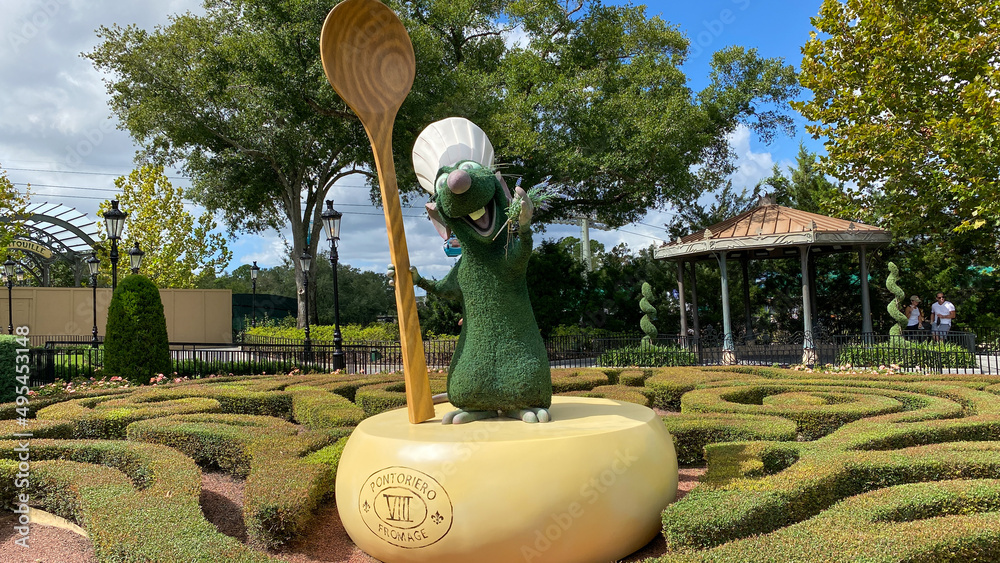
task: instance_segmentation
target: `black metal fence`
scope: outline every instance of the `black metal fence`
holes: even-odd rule
[[[731,336],[730,342],[709,327],[699,336],[661,335],[648,344],[638,334],[607,337],[563,336],[550,338],[545,344],[552,367],[710,365],[732,364],[789,366],[811,359],[816,364],[851,365],[857,367],[897,366],[903,369],[939,373],[976,373],[1000,375],[1000,329],[975,327],[962,331],[953,331],[937,342],[929,332],[919,331],[898,336],[880,335],[832,335],[820,332],[809,336],[810,354],[804,354],[806,335],[799,333],[779,333]],[[170,343],[175,377],[197,377],[215,374],[236,375],[288,373],[294,371],[333,372],[335,347],[332,342],[314,341],[307,352],[300,340],[254,336],[246,336],[240,343],[231,344]],[[89,337],[52,337],[38,344],[32,340],[31,363],[32,385],[51,383],[58,379],[102,377],[103,348],[91,348]],[[345,342],[342,347],[346,373],[373,373],[399,371],[403,366],[401,345],[398,341]],[[431,340],[423,343],[427,367],[431,369],[447,369],[455,352],[457,340]]]

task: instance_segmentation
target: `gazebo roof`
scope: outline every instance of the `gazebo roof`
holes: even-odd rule
[[[654,254],[655,258],[673,260],[696,260],[707,259],[716,253],[726,252],[729,257],[749,256],[758,259],[781,258],[797,255],[800,247],[808,246],[813,253],[832,253],[849,251],[858,246],[874,247],[891,242],[891,232],[860,223],[825,216],[769,203],[765,198],[762,204],[739,215],[659,247]]]

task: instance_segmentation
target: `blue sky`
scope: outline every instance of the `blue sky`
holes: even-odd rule
[[[73,206],[88,215],[94,215],[100,201],[113,197],[113,179],[131,171],[135,149],[127,134],[117,130],[109,115],[106,92],[99,74],[78,53],[91,50],[96,43],[94,31],[100,25],[135,23],[146,29],[166,22],[168,14],[199,10],[199,0],[0,0],[0,119],[0,164],[19,188],[31,182],[34,202],[51,201]],[[812,29],[809,18],[817,13],[822,0],[799,2],[764,0],[704,0],[700,2],[659,1],[647,3],[647,15],[658,15],[685,33],[692,42],[691,55],[684,68],[694,91],[706,86],[711,53],[731,44],[757,48],[763,57],[781,57],[798,68],[801,61],[800,49]],[[331,195],[344,215],[340,251],[341,261],[359,268],[383,271],[390,260],[381,209],[371,207],[360,177],[335,186]],[[737,187],[751,188],[758,180],[769,175],[772,165],[790,166],[802,141],[813,151],[822,151],[822,144],[809,138],[798,118],[796,135],[765,146],[742,129],[730,139],[739,157],[740,170],[733,178]],[[442,277],[454,262],[443,254],[440,239],[422,213],[423,200],[404,212],[410,260],[425,276]],[[638,223],[613,231],[591,231],[591,238],[610,247],[623,242],[634,250],[662,242],[664,224],[670,213],[652,213]],[[285,252],[279,233],[268,232],[257,235],[240,235],[229,243],[235,255],[229,269],[257,260],[262,267],[279,265]],[[578,227],[554,224],[539,239],[579,236]]]

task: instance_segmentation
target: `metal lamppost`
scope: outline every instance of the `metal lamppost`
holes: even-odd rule
[[[300,257],[300,262],[303,273],[304,279],[305,313],[305,333],[304,348],[307,353],[311,351],[310,327],[309,322],[309,305],[308,276],[311,264],[311,255],[305,250]]]
[[[137,274],[141,265],[142,259],[145,253],[140,249],[139,242],[135,242],[134,247],[128,250],[131,270],[133,274]]]
[[[338,282],[338,253],[337,246],[339,242],[342,213],[333,209],[333,200],[327,200],[325,209],[321,216],[327,236],[331,243],[330,260],[333,272],[334,292],[335,322],[334,343],[335,347],[332,358],[332,369],[345,369],[345,357],[342,348],[342,337],[339,325],[339,305]]]
[[[256,292],[256,283],[260,268],[258,266],[256,261],[253,261],[253,264],[250,269],[250,274],[252,285],[252,327],[256,327],[256,302],[255,298]]]
[[[96,321],[96,299],[97,279],[100,261],[96,256],[96,252],[92,252],[91,257],[86,261],[91,275],[91,285],[93,289],[93,320],[92,339],[91,343],[93,349],[98,347],[98,331]]]
[[[14,280],[16,263],[11,259],[9,258],[3,263],[5,280],[8,291],[8,305],[9,321],[8,332],[11,336],[13,334],[12,313],[12,289]]]
[[[118,209],[118,200],[111,200],[111,210],[106,211],[103,215],[108,236],[112,243],[110,254],[110,258],[112,265],[112,289],[115,290],[117,286],[117,266],[119,257],[118,252],[118,242],[121,236],[127,216],[127,214]]]

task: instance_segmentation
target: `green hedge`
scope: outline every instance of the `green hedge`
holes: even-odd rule
[[[243,513],[250,543],[260,548],[273,549],[285,544],[305,529],[321,501],[332,493],[334,483],[327,468],[319,464],[306,462],[300,457],[325,447],[331,440],[329,433],[306,431],[286,421],[271,417],[227,414],[194,414],[153,419],[134,423],[128,427],[128,440],[156,443],[176,448],[202,465],[215,466],[238,477],[246,477]]]
[[[361,387],[356,390],[354,402],[363,410],[365,417],[400,408],[406,407],[405,382],[400,380],[395,382],[381,383]],[[433,394],[443,393],[447,391],[446,381],[436,378],[430,378],[430,387]]]
[[[564,395],[598,398],[605,398],[625,402],[633,403],[648,407],[649,398],[634,387],[622,385],[602,385],[586,391],[576,391],[564,393]]]
[[[201,397],[192,397],[163,400],[153,392],[134,393],[122,398],[104,396],[86,399],[77,399],[54,404],[39,410],[36,417],[40,420],[73,422],[73,437],[85,439],[125,439],[127,426],[135,421],[177,414],[207,412],[218,412],[220,408],[219,402],[213,399]]]
[[[704,450],[707,445],[715,443],[754,440],[781,441],[794,441],[797,436],[796,424],[790,420],[775,416],[728,414],[681,414],[663,417],[664,424],[673,438],[678,463],[682,465],[699,465],[705,463]]]
[[[868,345],[845,346],[838,354],[837,363],[844,365],[877,367],[882,366],[896,365],[906,368],[970,368],[975,366],[976,357],[966,348],[952,343],[914,342],[901,337],[895,337],[892,342]]]
[[[355,426],[365,418],[364,410],[345,398],[333,393],[319,388],[306,385],[295,385],[284,389],[287,393],[291,394],[293,402],[293,417],[296,422],[312,428],[325,428],[330,429]]]
[[[681,398],[681,410],[685,413],[733,413],[781,416],[797,422],[799,431],[807,439],[814,439],[827,434],[849,422],[863,418],[902,411],[905,407],[904,399],[919,400],[910,393],[861,387],[845,387],[834,389],[827,386],[762,384],[692,390]],[[780,400],[772,400],[776,395]]]
[[[0,335],[0,403],[5,403],[14,401],[16,397],[15,390],[22,386],[17,382],[16,361],[16,350],[21,347],[17,341],[17,337],[12,335]]]
[[[608,376],[601,370],[597,369],[586,369],[560,368],[551,370],[552,386],[554,394],[571,392],[576,391],[588,391],[596,387],[609,384]]]
[[[598,358],[598,366],[627,367],[633,366],[644,367],[690,366],[699,364],[697,355],[686,349],[672,345],[652,345],[645,345],[627,346],[605,351]]]
[[[278,562],[265,554],[254,551],[234,539],[221,534],[204,518],[199,504],[200,486],[200,470],[191,460],[173,449],[151,444],[114,442],[32,440],[31,445],[32,466],[29,492],[33,504],[76,522],[86,529],[99,561],[103,563],[173,562],[209,563],[232,561],[243,563]],[[24,489],[13,489],[17,464],[12,460],[17,442],[0,442],[0,462],[0,494],[9,499]]]
[[[842,501],[815,517],[765,536],[748,538],[705,552],[705,558],[720,561],[760,562],[785,561],[827,561],[831,562],[886,561],[938,562],[947,561],[1000,561],[1000,482],[992,478],[901,485],[859,495]]]

